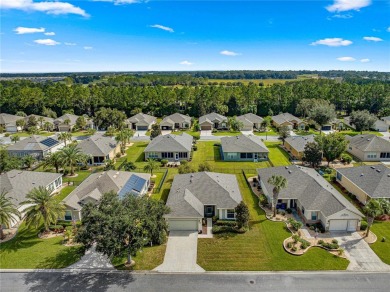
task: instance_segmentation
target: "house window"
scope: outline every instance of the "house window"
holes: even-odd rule
[[[367,153],[367,158],[377,158],[377,154],[375,153]]]
[[[149,158],[158,158],[158,153],[154,152],[149,152],[148,155]]]
[[[342,179],[342,174],[338,172],[336,174],[337,180],[341,181]]]
[[[186,152],[179,152],[179,158],[187,158],[188,157],[188,153]]]
[[[72,219],[72,211],[66,211],[65,214],[65,218],[64,216],[65,220],[67,220],[71,221]]]
[[[236,153],[227,153],[228,160],[229,159],[235,159],[236,157]]]
[[[227,214],[226,218],[229,219],[234,219],[235,217],[235,213],[233,209],[229,209],[227,210]]]
[[[380,154],[380,158],[390,158],[390,153],[383,152],[381,153]]]
[[[311,220],[317,220],[317,212],[311,212]]]
[[[173,158],[173,153],[171,152],[162,152],[162,158]]]

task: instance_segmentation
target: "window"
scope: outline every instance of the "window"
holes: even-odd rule
[[[390,158],[390,153],[383,152],[381,153],[380,154],[380,158]]]
[[[377,158],[377,154],[375,153],[367,153],[367,158]]]
[[[71,221],[72,219],[72,212],[70,211],[66,211],[65,214],[65,218],[64,216],[65,220],[67,220]]]
[[[236,157],[236,153],[227,153],[228,160],[229,159],[235,159]]]
[[[246,153],[240,153],[240,158],[242,159],[246,158]]]
[[[253,157],[253,153],[240,153],[240,158],[243,159],[252,159]]]
[[[154,152],[149,152],[148,155],[149,158],[158,158],[158,153]]]
[[[337,180],[341,181],[342,179],[342,174],[338,172],[336,174]]]
[[[173,153],[171,152],[162,152],[162,158],[173,158]]]
[[[311,220],[317,220],[317,212],[311,212]]]
[[[188,157],[188,153],[186,152],[179,152],[179,158],[187,158]]]
[[[235,217],[235,213],[233,209],[229,209],[227,210],[227,214],[226,218],[230,219],[234,219]]]

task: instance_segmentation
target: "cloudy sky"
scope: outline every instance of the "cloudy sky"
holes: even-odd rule
[[[77,1],[23,0],[0,0],[1,14],[0,72],[113,71],[158,70],[219,70],[252,69],[289,70],[299,69],[326,70],[334,69],[390,71],[390,0],[350,0],[222,1],[203,1],[81,0]]]

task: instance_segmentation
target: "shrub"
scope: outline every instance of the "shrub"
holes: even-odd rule
[[[321,245],[325,242],[323,240],[319,240],[318,243],[319,244]]]
[[[386,238],[384,237],[382,237],[381,242],[386,242]]]
[[[297,247],[295,246],[294,245],[291,249],[291,251],[296,252],[297,251]]]
[[[218,220],[218,216],[213,216],[212,219],[213,224],[215,224]]]
[[[212,133],[216,133],[218,131],[216,129],[212,129]]]
[[[11,134],[10,133],[6,133],[5,132],[4,137],[9,137]]]
[[[168,160],[166,159],[162,159],[161,162],[162,166],[166,166],[168,162]]]
[[[233,227],[229,226],[216,226],[216,225],[212,227],[212,232],[213,234],[217,234],[231,232],[235,232],[235,229]]]
[[[338,251],[338,255],[340,256],[343,255],[344,251],[344,249],[340,248]]]
[[[131,171],[136,169],[137,168],[135,164],[132,162],[128,162],[130,161],[126,162],[122,165],[122,166],[125,171]]]
[[[298,231],[302,226],[303,224],[301,222],[297,221],[292,218],[291,217],[288,221],[291,226],[296,230]]]
[[[219,226],[229,226],[233,227],[236,226],[236,222],[235,221],[225,220],[217,220],[214,224],[214,225]]]
[[[292,248],[293,244],[292,242],[288,242],[287,244],[287,248]]]
[[[284,216],[286,215],[286,212],[285,211],[281,211],[281,215]]]
[[[193,145],[193,147],[192,147],[194,151],[197,151],[197,145]]]
[[[292,237],[292,238],[295,244],[296,243],[299,241],[300,237],[297,235],[295,233]]]
[[[59,231],[64,229],[65,228],[61,225],[49,225],[49,229],[52,231]]]
[[[338,240],[334,239],[332,241],[333,244],[338,244]]]
[[[367,229],[368,225],[366,221],[361,221],[360,230],[365,231]]]
[[[314,225],[310,226],[310,230],[314,230],[316,228],[313,226]]]
[[[292,213],[292,209],[291,208],[287,208],[286,211],[289,215],[290,214]]]
[[[302,250],[306,249],[308,246],[306,243],[301,243],[301,246],[300,246]]]
[[[352,157],[350,155],[346,154],[342,154],[341,157],[342,162],[346,163],[347,164],[351,163],[352,159]]]

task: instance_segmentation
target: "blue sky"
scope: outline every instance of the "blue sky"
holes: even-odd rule
[[[223,70],[246,69],[295,70],[299,69],[320,70],[367,70],[390,71],[390,0],[381,0],[277,1],[178,1],[92,0],[74,1],[60,0],[56,2],[32,0],[1,0],[1,33],[0,72],[113,71],[182,70]]]

